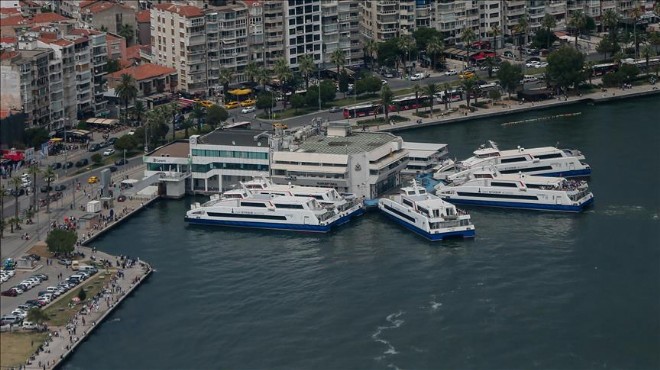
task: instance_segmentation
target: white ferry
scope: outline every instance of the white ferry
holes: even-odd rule
[[[442,183],[436,186],[436,194],[444,200],[456,204],[496,207],[573,212],[579,212],[593,202],[593,195],[589,190],[586,181],[570,180],[563,178],[532,176],[521,174],[500,174],[493,170],[479,170],[472,173],[469,178],[462,182],[446,185]]]
[[[475,237],[475,228],[470,219],[470,215],[463,211],[435,196],[426,192],[424,188],[413,181],[411,186],[401,188],[400,194],[391,196],[387,198],[381,198],[378,202],[378,208],[388,216],[403,226],[432,241],[436,241],[451,237]]]
[[[184,220],[191,224],[206,225],[219,225],[223,226],[315,232],[329,232],[332,228],[349,221],[353,215],[346,212],[341,212],[335,207],[324,207],[313,197],[280,196],[265,194],[250,194],[246,197],[231,190],[231,196],[216,196],[210,201],[203,204],[194,203],[186,214]]]
[[[511,150],[500,150],[494,142],[489,141],[489,146],[483,145],[473,152],[473,156],[462,161],[446,161],[434,174],[434,179],[452,181],[461,177],[466,178],[472,170],[486,168],[494,168],[502,174],[512,174],[521,173],[531,175],[565,177],[582,177],[591,175],[591,167],[584,162],[584,156],[579,150],[571,149],[559,149],[555,147],[542,147],[527,149],[521,147]]]
[[[268,179],[263,177],[259,177],[252,180],[240,183],[244,190],[252,193],[282,196],[309,197],[316,199],[318,203],[325,207],[336,207],[340,213],[346,213],[353,217],[364,214],[365,210],[364,204],[356,198],[354,194],[339,194],[336,189],[331,188],[291,185],[275,184]]]

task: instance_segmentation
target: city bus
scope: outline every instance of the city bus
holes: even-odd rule
[[[395,112],[409,110],[423,107],[428,105],[429,99],[427,96],[420,96],[416,100],[415,95],[411,95],[398,98],[392,100],[392,104],[388,108],[389,112]]]
[[[348,107],[343,108],[343,117],[347,119],[349,118],[362,117],[373,115],[381,112],[381,106],[376,104],[370,103],[359,105]]]
[[[593,66],[592,68],[594,76],[600,76],[611,72],[615,72],[617,71],[619,67],[617,63],[605,63],[603,64],[598,64]]]
[[[454,89],[454,90],[447,91],[448,99],[451,102],[455,102],[463,100],[463,91]],[[445,91],[441,91],[435,94],[437,102],[442,103],[444,103],[445,99]]]

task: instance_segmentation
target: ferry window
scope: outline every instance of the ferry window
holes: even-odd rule
[[[402,201],[404,205],[406,205],[412,207],[413,205],[413,204],[410,200],[406,199],[403,199]]]
[[[276,209],[277,208],[286,209],[303,209],[303,205],[299,204],[275,204]]]
[[[538,167],[532,167],[519,169],[505,170],[501,170],[500,173],[504,174],[508,174],[522,172],[526,172],[543,171],[552,170],[552,166],[540,166]]]
[[[526,161],[526,158],[524,157],[512,157],[514,158],[509,158],[501,159],[501,163],[508,163],[521,162]]]
[[[241,202],[242,207],[243,206],[250,207],[257,207],[266,208],[266,204],[265,203],[255,202]]]
[[[430,217],[429,211],[426,209],[422,207],[418,207],[418,209],[421,213],[426,215]]]
[[[490,183],[492,186],[505,187],[510,187],[515,188],[517,187],[515,183],[501,182],[496,182],[494,181]]]
[[[548,154],[535,156],[535,158],[542,159],[560,158],[562,157],[562,154],[560,153],[554,153],[552,154]]]

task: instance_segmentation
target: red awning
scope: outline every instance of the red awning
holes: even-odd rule
[[[11,150],[13,151],[6,151],[8,152],[4,153],[3,158],[12,161],[20,161],[24,160],[24,153],[22,152],[15,151]]]

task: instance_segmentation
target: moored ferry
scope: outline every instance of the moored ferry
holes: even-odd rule
[[[502,174],[492,170],[478,170],[471,173],[468,179],[448,184],[439,184],[435,187],[437,195],[446,201],[455,204],[494,207],[571,212],[579,212],[592,203],[594,196],[589,190],[586,181],[572,180],[554,177],[529,176],[522,174]]]
[[[585,177],[591,174],[591,167],[584,162],[585,156],[577,149],[559,149],[555,147],[541,147],[528,149],[520,147],[510,150],[500,150],[495,142],[489,141],[489,146],[483,145],[473,152],[473,156],[461,161],[446,161],[434,174],[434,178],[438,180],[445,180],[450,182],[460,178],[467,178],[473,170],[485,168],[494,168],[502,174],[515,174],[520,173],[529,175],[557,177]]]
[[[378,209],[399,224],[432,241],[442,240],[449,237],[461,237],[466,238],[475,236],[475,228],[470,219],[470,215],[436,196],[426,192],[424,188],[413,181],[411,186],[401,188],[400,193],[386,198],[381,198],[378,202]]]

